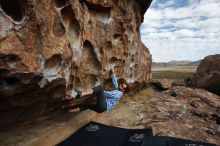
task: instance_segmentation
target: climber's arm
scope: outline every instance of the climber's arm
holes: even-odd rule
[[[111,71],[111,76],[114,89],[115,90],[119,89],[118,88],[118,84],[116,76],[114,73],[114,70],[113,69],[109,70]]]

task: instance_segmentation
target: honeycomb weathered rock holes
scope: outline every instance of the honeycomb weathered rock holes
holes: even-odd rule
[[[108,10],[103,11],[105,10],[101,11],[97,10],[89,10],[90,16],[94,19],[104,23],[107,23],[110,18],[110,11]]]
[[[53,30],[53,34],[58,37],[60,37],[64,35],[65,33],[65,28],[62,22],[58,20],[54,20]]]
[[[122,35],[120,34],[114,34],[114,39],[116,40],[122,38]]]
[[[75,86],[76,88],[81,90],[90,89],[94,87],[95,87],[96,84],[98,80],[97,76],[91,73],[92,74],[85,74],[83,78],[80,79],[82,80],[77,79],[76,82],[76,86]]]
[[[123,69],[125,65],[125,61],[121,59],[117,59],[116,57],[112,57],[110,60],[110,67],[116,69],[114,70],[119,71],[117,72],[119,76],[120,75],[123,73]]]
[[[48,59],[45,63],[44,69],[43,72],[46,77],[48,77],[52,76],[57,75],[61,68],[62,64],[62,59],[60,54],[55,54],[57,55],[54,55]]]
[[[131,60],[129,66],[131,70],[133,67],[135,67],[136,63],[135,62],[135,55],[132,55]]]
[[[71,48],[78,48],[77,43],[79,39],[80,27],[78,20],[76,18],[75,14],[74,14],[72,9],[70,5],[65,7],[61,10],[61,17],[63,22],[66,29],[67,34],[68,32],[70,42]]]
[[[118,66],[118,59],[116,57],[112,57],[110,60],[110,64],[113,69],[117,64]]]
[[[116,32],[118,32],[118,34],[114,34],[113,39],[112,37],[112,41],[113,45],[118,46],[124,46],[125,45],[125,41],[122,34],[124,34],[120,31],[122,30]],[[118,28],[116,29],[118,30]]]
[[[113,44],[117,46],[117,45],[122,44],[124,40],[123,41],[123,36],[120,34],[114,34],[113,38],[114,38],[112,42],[113,42]]]
[[[82,63],[88,63],[92,71],[93,70],[95,69],[96,72],[100,71],[101,69],[102,68],[100,63],[97,57],[97,54],[96,54],[92,45],[89,41],[85,41],[83,45],[83,50],[82,59]]]
[[[14,55],[0,55],[0,68],[2,66],[6,66],[10,68],[15,68],[17,63],[21,60],[20,59],[18,56]]]
[[[89,41],[86,40],[83,45],[82,56],[81,61],[80,68],[77,73],[78,74],[82,75],[81,76],[77,82],[76,80],[76,87],[80,89],[86,89],[94,87],[97,81],[98,81],[97,76],[101,70],[102,68],[101,64],[98,59],[97,56],[97,55],[92,45]]]
[[[60,8],[66,5],[66,0],[54,0],[55,4],[56,7],[59,8]]]
[[[0,0],[0,6],[5,13],[12,18],[15,22],[19,22],[22,21],[23,17],[24,18],[27,5],[27,1],[25,0],[14,0],[10,2],[7,0]]]
[[[94,86],[97,79],[103,82],[108,78],[109,67],[109,62],[112,57],[122,60],[123,65],[119,65],[115,70],[118,76],[127,80],[131,72],[129,68],[129,63],[131,56],[137,52],[139,57],[135,61],[138,65],[135,74],[136,79],[140,81],[150,80],[150,67],[151,63],[149,52],[143,51],[144,47],[141,42],[138,32],[133,32],[129,31],[126,33],[134,33],[134,42],[128,42],[128,34],[124,34],[128,28],[127,26],[136,23],[135,14],[132,9],[127,9],[130,2],[136,2],[140,8],[141,14],[137,14],[139,18],[143,18],[143,12],[148,8],[144,4],[152,0],[140,0],[136,1],[130,0],[115,0],[112,4],[112,0],[102,1],[104,0],[49,0],[42,1],[26,0],[0,0],[1,13],[0,18],[0,26],[5,29],[0,29],[0,36],[1,42],[0,46],[1,54],[8,55],[13,54],[18,56],[18,59],[7,59],[0,66],[0,74],[3,78],[12,77],[20,80],[16,83],[1,83],[1,87],[5,85],[13,90],[13,96],[10,91],[5,97],[6,102],[0,101],[0,108],[5,107],[5,110],[0,113],[0,118],[5,120],[0,121],[0,127],[11,127],[14,125],[9,122],[20,123],[28,123],[32,119],[38,116],[42,119],[45,114],[49,116],[48,111],[52,110],[55,111],[54,102],[61,99],[61,96],[68,95],[63,92],[71,92],[79,82],[86,90]],[[22,14],[15,17],[5,9],[9,5],[18,6],[19,8],[15,15]],[[85,40],[91,41],[90,45],[83,44]],[[33,74],[33,78],[38,77],[32,80],[27,73]],[[114,34],[121,34],[121,38],[116,35],[114,40]],[[18,73],[26,73],[21,76],[17,76]],[[90,14],[89,11],[99,14]],[[140,26],[139,23],[133,26]],[[123,55],[125,52],[129,56]],[[2,121],[5,125],[1,125]]]

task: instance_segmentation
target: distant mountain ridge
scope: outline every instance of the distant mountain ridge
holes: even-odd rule
[[[167,63],[170,65],[186,65],[192,62],[190,61],[171,61]]]
[[[192,67],[198,67],[198,66],[201,62],[203,60],[199,60],[197,61],[177,61],[163,62],[152,62],[152,66],[153,68],[157,68],[161,67],[159,68],[168,67],[176,67],[181,66],[185,67],[183,66]]]

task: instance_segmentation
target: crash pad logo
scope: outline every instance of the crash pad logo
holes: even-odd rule
[[[94,131],[92,132],[97,131],[100,129],[98,125],[89,125],[84,129],[87,131],[91,131],[89,132]]]
[[[138,142],[141,142],[143,139],[145,135],[146,134],[135,134],[133,135],[129,138],[130,143],[131,142],[136,142],[134,143]]]

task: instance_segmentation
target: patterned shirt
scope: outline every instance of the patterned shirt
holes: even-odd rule
[[[107,107],[107,111],[111,112],[116,105],[119,101],[122,96],[123,96],[123,92],[119,91],[118,88],[118,84],[116,76],[114,74],[110,77],[112,78],[112,82],[114,87],[114,90],[112,91],[104,91],[104,92],[106,99]]]

